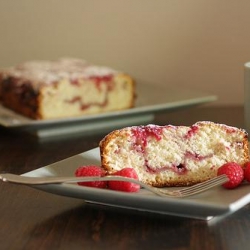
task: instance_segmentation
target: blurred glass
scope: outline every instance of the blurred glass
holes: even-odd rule
[[[250,62],[246,62],[244,66],[244,114],[245,128],[250,135]]]

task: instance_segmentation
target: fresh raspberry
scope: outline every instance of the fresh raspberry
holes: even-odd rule
[[[140,189],[140,185],[134,183],[121,181],[109,181],[108,183],[108,187],[113,190],[128,192],[136,192]],[[138,176],[136,172],[133,168],[124,168],[112,174],[115,175],[130,178],[132,178],[138,180]]]
[[[245,163],[244,168],[244,177],[246,181],[250,182],[250,162],[246,162],[248,163]]]
[[[226,163],[219,168],[217,172],[217,176],[218,175],[226,174],[228,176],[229,180],[229,181],[223,184],[222,186],[228,189],[232,189],[240,185],[244,178],[244,171],[242,167],[238,164],[234,162],[228,162],[230,163]]]
[[[80,177],[85,177],[98,176],[100,177],[105,176],[105,171],[101,168],[98,166],[90,165],[88,166],[81,166],[77,168],[75,172],[75,176]],[[84,186],[100,188],[104,188],[107,186],[107,182],[103,181],[92,181],[90,182],[78,182],[79,185]]]

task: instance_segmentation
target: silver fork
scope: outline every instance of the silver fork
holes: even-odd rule
[[[159,196],[164,197],[173,197],[180,198],[194,195],[205,191],[219,185],[223,184],[229,180],[226,175],[221,175],[195,185],[179,189],[172,189],[172,190],[164,188],[158,188],[150,186],[138,180],[130,178],[118,176],[93,177],[33,177],[16,175],[14,174],[5,173],[0,175],[0,179],[5,182],[9,182],[18,184],[29,185],[40,185],[49,184],[72,183],[82,182],[97,181],[122,181],[131,182],[139,185],[143,188]]]

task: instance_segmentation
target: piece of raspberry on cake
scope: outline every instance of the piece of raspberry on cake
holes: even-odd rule
[[[133,167],[136,171],[140,180],[145,183],[150,185],[159,187],[170,186],[186,186],[202,182],[217,175],[217,169],[225,163],[230,162],[236,162],[242,166],[249,160],[248,145],[248,136],[245,130],[221,124],[205,121],[200,121],[191,126],[171,126],[173,125],[161,126],[153,125],[129,127],[114,131],[104,137],[100,144],[100,150],[102,166],[109,174],[126,167]]]
[[[92,65],[83,60],[71,58],[66,58],[53,61],[29,61],[16,66],[0,70],[0,100],[3,105],[12,110],[25,116],[35,119],[39,119],[62,118],[91,114],[133,108],[135,100],[135,84],[132,78],[128,75],[117,71],[108,67]]]

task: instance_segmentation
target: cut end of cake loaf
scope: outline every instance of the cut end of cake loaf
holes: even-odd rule
[[[235,162],[243,166],[249,160],[248,143],[248,136],[245,130],[221,124],[217,124],[212,122],[202,121],[204,122],[198,122],[191,126],[174,126],[170,125],[164,126],[151,125],[143,126],[135,126],[113,131],[104,138],[100,143],[100,150],[102,166],[109,174],[126,167],[133,167],[136,171],[140,180],[147,184],[158,187],[171,186],[186,186],[198,183],[217,176],[217,169],[225,163],[230,162]]]
[[[15,67],[0,70],[0,100],[2,104],[8,108],[28,117],[35,119],[42,119],[61,118],[79,116],[89,114],[96,114],[106,112],[132,108],[135,103],[135,84],[132,78],[128,75],[117,71],[108,67],[93,65],[79,59],[66,58],[55,61],[34,61],[26,62]]]

